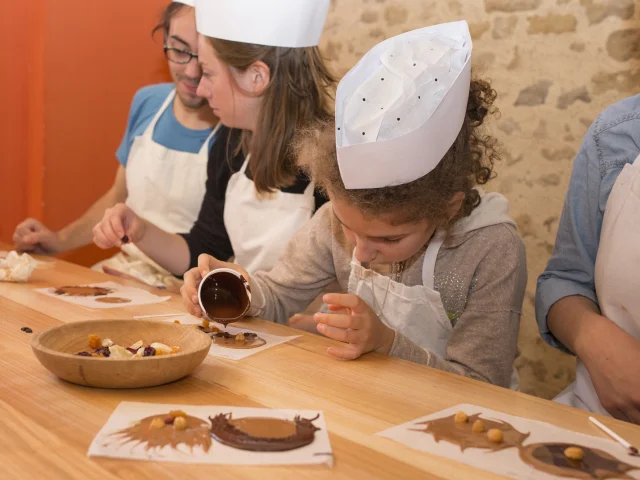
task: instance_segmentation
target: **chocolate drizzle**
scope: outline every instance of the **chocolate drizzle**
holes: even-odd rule
[[[537,470],[554,475],[582,479],[602,480],[612,478],[633,479],[626,473],[639,468],[621,461],[601,450],[584,447],[579,447],[585,452],[582,460],[572,460],[566,457],[564,453],[565,449],[576,445],[562,443],[535,443],[519,449],[520,459]]]
[[[318,419],[319,415],[310,420],[296,416],[293,421],[274,418],[258,417],[246,417],[232,420],[232,413],[228,414],[218,414],[213,418],[209,417],[211,424],[210,434],[213,438],[226,445],[243,450],[270,452],[285,451],[296,449],[311,444],[314,440],[316,431],[321,430],[311,423]]]
[[[57,295],[63,295],[80,297],[103,296],[107,295],[113,292],[115,290],[102,287],[82,286],[63,286],[55,289],[53,293]]]
[[[146,451],[160,450],[168,446],[175,450],[180,443],[188,446],[191,451],[198,446],[202,448],[204,452],[208,452],[212,443],[207,422],[195,417],[189,416],[185,416],[187,427],[183,430],[176,429],[172,424],[168,424],[164,421],[171,415],[163,414],[144,418],[134,426],[118,431],[111,435],[121,440],[120,445],[125,445],[129,443],[135,442],[132,449],[139,445],[143,445]],[[150,425],[156,418],[160,418],[165,425],[161,428],[155,428]]]
[[[416,430],[431,434],[436,442],[443,440],[459,446],[462,452],[467,448],[476,448],[496,451],[521,446],[524,441],[529,437],[530,433],[523,433],[517,430],[511,424],[497,420],[481,419],[485,425],[485,430],[483,433],[476,433],[472,432],[472,426],[474,422],[480,418],[480,414],[469,415],[467,423],[455,423],[455,414],[449,416],[437,419],[419,423],[418,425],[427,425],[423,430]],[[501,443],[494,443],[488,440],[486,431],[490,429],[498,429],[503,432],[504,438]]]
[[[251,349],[260,347],[266,344],[266,341],[253,332],[243,332],[244,340],[237,340],[235,335],[233,335],[227,332],[218,332],[210,334],[210,335],[214,344],[219,345],[224,348],[239,349]]]

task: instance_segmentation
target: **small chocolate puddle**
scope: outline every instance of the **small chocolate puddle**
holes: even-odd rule
[[[112,304],[120,304],[127,303],[131,302],[131,299],[124,298],[118,297],[103,297],[99,298],[96,298],[96,302]]]

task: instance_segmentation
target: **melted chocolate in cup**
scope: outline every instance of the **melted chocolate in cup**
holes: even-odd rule
[[[207,274],[200,284],[198,295],[200,305],[206,317],[215,322],[221,323],[225,326],[243,317],[249,309],[251,300],[249,288],[247,280],[241,274],[229,269],[218,269]]]

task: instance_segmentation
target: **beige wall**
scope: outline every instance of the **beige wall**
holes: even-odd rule
[[[497,103],[502,115],[492,123],[492,131],[504,145],[503,160],[497,167],[498,177],[489,187],[506,194],[511,202],[511,214],[516,219],[527,246],[529,283],[525,300],[520,342],[522,355],[517,364],[521,374],[523,391],[550,398],[573,378],[574,360],[546,346],[538,335],[533,313],[536,278],[543,269],[552,249],[573,159],[588,127],[597,114],[608,105],[640,91],[640,9],[635,8],[635,0],[333,0],[321,47],[336,72],[342,76],[373,45],[384,39],[412,29],[443,22],[464,19],[469,22],[474,42],[474,65],[476,74],[491,79],[499,95]]]

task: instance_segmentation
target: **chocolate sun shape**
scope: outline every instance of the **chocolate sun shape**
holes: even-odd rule
[[[134,449],[137,445],[144,444],[146,451],[160,450],[168,446],[175,450],[179,444],[186,444],[192,452],[194,447],[200,446],[206,452],[208,452],[212,443],[207,422],[198,418],[186,415],[187,428],[184,430],[178,430],[171,424],[166,424],[161,428],[154,428],[150,426],[154,419],[160,418],[163,422],[171,416],[167,415],[156,415],[142,419],[135,425],[112,434],[112,436],[117,437],[121,440],[121,445],[125,445],[129,443],[135,442]]]
[[[109,294],[115,290],[102,287],[82,286],[64,286],[58,288],[54,290],[54,294],[59,295],[75,296],[79,297],[104,296]]]
[[[485,431],[481,433],[474,433],[472,430],[473,423],[480,418],[480,414],[469,415],[467,423],[455,423],[455,414],[449,416],[437,419],[419,423],[418,425],[427,425],[424,429],[418,431],[431,434],[436,442],[445,441],[459,446],[462,452],[467,448],[474,448],[485,449],[495,451],[521,446],[524,441],[529,437],[530,433],[523,433],[517,430],[511,424],[501,421],[492,420],[481,418],[485,426]],[[504,437],[502,443],[494,443],[489,441],[486,432],[490,429],[498,429],[502,431]]]
[[[639,468],[618,460],[602,450],[580,447],[584,454],[582,460],[571,460],[564,455],[565,448],[577,446],[572,444],[560,443],[535,443],[519,449],[520,459],[537,470],[554,475],[582,479],[602,480],[612,478],[633,479],[626,473]]]
[[[312,422],[318,419],[319,415],[312,419],[307,419],[296,416],[293,421],[274,418],[258,417],[248,417],[232,419],[232,413],[227,414],[218,414],[213,418],[209,417],[211,424],[210,434],[216,440],[226,445],[243,450],[271,452],[293,450],[311,444],[314,440],[316,431],[321,430],[314,426]]]

